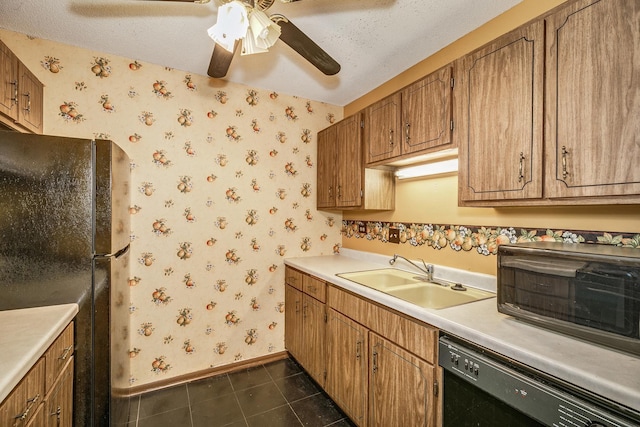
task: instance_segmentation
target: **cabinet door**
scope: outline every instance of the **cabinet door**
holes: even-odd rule
[[[0,41],[0,112],[17,121],[18,114],[17,110],[18,66],[18,59],[9,48]]]
[[[304,354],[300,362],[305,369],[320,386],[324,387],[325,381],[325,325],[325,304],[304,293],[303,298],[303,348],[301,349]]]
[[[359,324],[346,317],[333,309],[329,309],[327,327],[327,372],[326,391],[343,410],[353,422],[360,426],[366,426],[367,410],[367,378],[368,330]]]
[[[19,80],[19,85],[18,89],[19,93],[18,108],[18,122],[26,128],[35,133],[43,133],[43,86],[36,76],[21,63],[18,64]]]
[[[416,153],[435,148],[442,149],[452,147],[452,67],[446,67],[405,88],[402,92],[403,142],[402,155]]]
[[[336,206],[336,191],[335,187],[336,173],[336,164],[337,156],[336,150],[337,146],[335,125],[332,126],[317,133],[317,208],[331,208]]]
[[[0,406],[0,426],[15,426],[17,427],[26,426],[44,399],[45,391],[45,363],[43,358],[41,358],[15,388],[10,393]]]
[[[456,68],[457,92],[459,110],[457,131],[460,162],[459,171],[460,201],[489,200],[542,198],[543,87],[544,63],[544,22],[537,21],[505,35],[488,45],[462,58]]]
[[[303,331],[302,316],[302,292],[289,285],[285,285],[285,347],[293,357],[299,360],[302,355],[302,335]]]
[[[385,339],[371,332],[370,337],[370,353],[371,361],[369,385],[369,426],[389,427],[394,426],[433,426],[435,422],[436,406],[433,391],[434,387],[435,369],[432,365]]]
[[[400,155],[402,150],[401,97],[401,93],[396,93],[367,107],[364,114],[365,161],[367,165],[393,158]]]
[[[357,207],[362,205],[363,171],[361,136],[360,114],[356,114],[345,119],[336,124],[337,157],[336,204],[337,207]]]
[[[50,427],[72,427],[73,423],[73,357],[71,357],[62,373],[47,398],[45,405],[45,412],[46,422],[45,426]]]
[[[640,1],[586,0],[575,2],[547,19],[547,76],[546,126],[548,197],[608,196],[640,194],[640,169],[637,162],[640,157],[640,93],[638,89],[640,78]]]

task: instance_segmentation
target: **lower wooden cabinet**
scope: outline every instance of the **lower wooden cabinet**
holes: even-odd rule
[[[285,346],[289,353],[296,359],[301,359],[303,349],[302,336],[303,331],[302,324],[302,292],[287,283],[285,290]]]
[[[44,407],[45,424],[42,424],[47,427],[71,427],[73,424],[73,412],[72,408],[73,396],[73,357],[71,357],[62,372],[58,377],[56,382],[46,399]]]
[[[325,364],[325,327],[326,323],[325,294],[326,283],[308,275],[302,275],[304,292],[287,283],[285,291],[285,347],[319,385],[324,386],[326,373]],[[292,276],[287,272],[287,277]]]
[[[360,426],[367,426],[368,393],[367,389],[368,381],[368,330],[361,325],[357,323],[333,309],[329,309],[327,325],[327,372],[326,391],[332,398],[355,423]]]
[[[326,290],[326,303],[322,292],[315,298],[287,283],[285,297],[285,344],[290,353],[319,384],[356,425],[363,427],[435,426],[440,422],[439,409],[437,350],[438,330],[378,304],[304,274],[301,282],[324,283]]]
[[[17,427],[26,426],[37,411],[44,400],[45,392],[45,365],[44,360],[42,357],[31,369],[3,402],[0,408],[0,426],[13,426]]]
[[[15,427],[31,426],[36,427],[72,427],[73,415],[73,323],[71,323],[60,335],[3,402],[0,406],[0,426]]]
[[[436,410],[434,399],[435,367],[388,340],[374,333],[370,333],[370,357],[369,398],[369,426],[383,427],[402,426],[434,426]]]

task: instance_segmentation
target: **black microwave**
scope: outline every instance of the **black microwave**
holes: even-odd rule
[[[497,289],[498,311],[537,325],[593,342],[640,356],[640,249],[594,244],[575,244],[551,242],[528,242],[509,245],[501,245],[498,250]]]

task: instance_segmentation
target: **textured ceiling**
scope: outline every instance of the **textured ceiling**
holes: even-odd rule
[[[237,52],[225,80],[343,106],[358,98],[496,16],[517,4],[521,0],[305,0],[287,4],[276,2],[267,12],[283,14],[308,35],[342,65],[341,71],[336,76],[325,76],[280,41],[266,53],[242,56]],[[183,70],[195,74],[206,75],[214,43],[205,31],[216,22],[216,1],[203,5],[187,3],[146,0],[0,0],[0,28],[102,52]]]

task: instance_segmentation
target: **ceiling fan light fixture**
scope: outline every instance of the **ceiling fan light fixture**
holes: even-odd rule
[[[280,26],[275,23],[262,11],[258,9],[251,10],[249,17],[249,29],[253,36],[256,46],[257,46],[263,49],[267,49],[274,45],[280,36],[281,32]]]
[[[234,51],[235,41],[246,36],[249,25],[249,21],[246,6],[240,1],[235,0],[228,3],[221,5],[218,9],[216,24],[208,29],[208,35],[218,44],[230,52]]]
[[[247,55],[268,52],[269,49],[258,46],[255,40],[251,27],[249,27],[245,36],[242,40],[242,44],[241,55]]]

